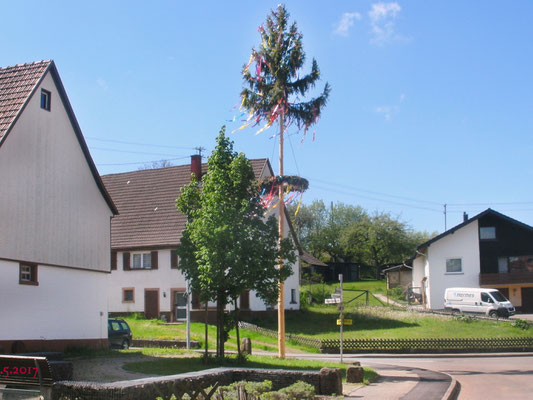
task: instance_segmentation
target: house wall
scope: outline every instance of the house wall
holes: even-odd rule
[[[109,271],[110,227],[111,211],[96,184],[50,73],[48,73],[0,148],[0,258],[18,260],[103,271]],[[41,87],[51,92],[51,112],[40,108]]]
[[[159,288],[159,308],[160,312],[170,312],[172,299],[171,294],[171,289],[179,289],[184,291],[186,287],[186,283],[184,277],[180,271],[176,269],[171,269],[170,259],[171,249],[158,250],[158,269],[154,270],[123,270],[123,252],[118,252],[117,257],[117,270],[113,270],[108,277],[108,287],[109,311],[116,313],[144,312],[145,307],[144,300],[144,292],[145,288]],[[122,288],[134,288],[134,302],[123,303],[122,299]]]
[[[173,291],[186,291],[186,280],[179,269],[171,269],[170,264],[171,249],[158,250],[158,269],[153,270],[143,269],[123,270],[123,252],[117,252],[117,269],[112,271],[107,278],[109,312],[116,313],[131,313],[136,312],[143,313],[145,309],[144,294],[145,289],[159,289],[159,313],[173,313]],[[298,274],[292,274],[285,283],[285,306],[287,310],[294,310],[299,309],[299,303]],[[263,311],[267,309],[266,305],[256,295],[255,291],[250,291],[250,309],[254,311]],[[134,288],[134,302],[123,302],[123,289],[130,289]],[[291,289],[295,289],[295,302],[291,302]],[[210,302],[208,307],[215,307],[215,303]],[[292,269],[298,270],[299,263]],[[130,254],[136,251],[131,249]],[[229,310],[234,307],[228,306]]]
[[[75,339],[99,341],[103,340],[107,343],[107,299],[102,294],[108,274],[99,272],[55,267],[43,265],[38,265],[38,285],[25,285],[19,284],[19,262],[0,260],[0,305],[0,341],[21,340],[19,341],[36,340],[58,341]]]
[[[428,301],[428,307],[432,309],[440,309],[444,308],[444,293],[446,288],[453,287],[479,287],[480,260],[479,245],[478,222],[474,221],[467,225],[431,244],[428,248],[427,258],[428,266],[428,285],[427,289]],[[462,273],[446,273],[446,260],[450,258],[462,258]]]
[[[423,256],[418,256],[413,260],[412,271],[412,280],[411,284],[413,288],[421,287],[422,283],[422,280],[426,274],[425,270],[426,258]]]

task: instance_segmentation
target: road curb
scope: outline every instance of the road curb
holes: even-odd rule
[[[455,400],[457,399],[460,392],[460,390],[461,386],[459,381],[453,377],[448,374],[445,375],[449,375],[452,380],[450,386],[442,398],[442,400]]]

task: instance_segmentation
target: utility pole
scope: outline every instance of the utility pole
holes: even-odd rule
[[[443,205],[444,211],[444,223],[445,227],[444,231],[448,230],[447,229],[447,204],[445,204]]]

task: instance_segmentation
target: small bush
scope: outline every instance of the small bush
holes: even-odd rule
[[[455,315],[454,318],[455,320],[467,323],[470,323],[475,320],[474,319],[472,316],[463,314],[457,314],[459,315]]]
[[[146,319],[143,313],[137,312],[135,312],[131,314],[130,317],[135,320],[142,320]]]
[[[530,324],[525,320],[517,318],[518,319],[513,320],[513,321],[511,324],[511,326],[522,329],[523,330],[528,330],[530,326]]]

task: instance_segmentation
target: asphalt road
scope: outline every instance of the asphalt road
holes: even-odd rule
[[[361,364],[379,367],[379,365],[392,365],[444,372],[456,378],[461,383],[461,389],[458,400],[476,400],[499,399],[528,400],[533,398],[533,354],[523,355],[519,353],[511,355],[468,355],[420,356],[393,356],[349,355],[347,359],[360,360]]]

